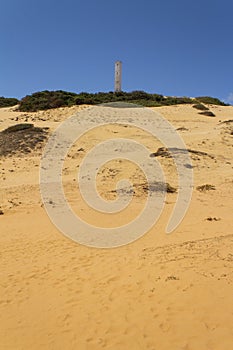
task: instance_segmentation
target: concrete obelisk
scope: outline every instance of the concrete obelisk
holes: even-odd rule
[[[122,71],[122,62],[120,61],[116,61],[115,64],[115,92],[120,92],[121,90]]]

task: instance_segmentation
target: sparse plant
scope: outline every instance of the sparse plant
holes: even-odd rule
[[[24,123],[20,124],[17,124],[9,127],[2,132],[8,133],[15,132],[27,129],[33,128],[34,126],[33,124],[29,124]]]
[[[201,192],[207,192],[205,191],[215,190],[215,186],[210,184],[205,184],[203,185],[197,186],[196,189]]]
[[[205,110],[205,111],[209,110],[209,108],[202,104],[201,104],[197,103],[199,104],[195,104],[194,103],[193,108],[195,108],[199,110]]]
[[[215,114],[213,112],[209,111],[202,111],[204,112],[199,112],[199,114],[211,117],[215,117]]]

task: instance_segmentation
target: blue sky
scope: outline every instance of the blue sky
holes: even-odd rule
[[[167,95],[186,96],[198,96],[209,95],[233,102],[233,0],[120,0],[116,1],[108,0],[2,0],[0,6],[1,15],[0,26],[1,51],[0,60],[0,96],[20,98],[35,91],[60,89],[77,92],[85,91],[89,92],[110,91],[114,90],[114,61],[120,59],[123,63],[123,72],[122,87],[124,91],[141,90]]]

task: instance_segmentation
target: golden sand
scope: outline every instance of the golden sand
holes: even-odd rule
[[[63,236],[52,224],[42,205],[39,188],[40,152],[1,158],[0,189],[0,208],[4,214],[0,216],[0,264],[1,268],[0,291],[0,349],[25,350],[31,349],[56,350],[60,349],[97,350],[101,349],[118,350],[197,350],[231,350],[233,342],[233,225],[232,221],[233,187],[232,171],[233,167],[233,148],[232,123],[222,123],[233,118],[233,107],[209,106],[217,116],[213,118],[201,115],[189,105],[155,108],[178,129],[188,148],[205,152],[213,157],[193,157],[194,187],[190,208],[179,227],[169,236],[164,231],[176,199],[176,194],[168,194],[164,210],[157,224],[144,236],[131,244],[116,249],[96,249],[80,245]],[[131,128],[122,131],[118,126],[111,126],[79,141],[79,147],[85,149],[76,157],[72,155],[66,159],[64,174],[64,186],[67,196],[75,210],[86,220],[93,223],[100,220],[106,225],[112,225],[113,218],[108,215],[104,217],[88,208],[74,189],[74,168],[79,165],[86,151],[95,143],[118,132],[145,142],[154,153],[160,145]],[[80,106],[33,113],[20,113],[11,108],[0,108],[0,131],[16,123],[29,122],[40,127],[49,127],[51,132],[69,116],[80,110]],[[142,176],[132,167],[123,164],[108,163],[101,170],[98,182],[98,188],[103,197],[108,200],[115,196],[113,190],[118,174]],[[114,216],[114,222],[121,224],[131,220],[132,213],[140,211],[140,204],[146,194],[139,190],[130,210],[126,210],[119,220]],[[176,188],[177,180],[171,159],[161,158],[160,161],[170,184]],[[216,189],[198,190],[196,186],[211,185]],[[118,167],[115,175],[109,170]]]

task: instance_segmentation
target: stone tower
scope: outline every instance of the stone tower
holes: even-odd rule
[[[121,91],[121,87],[122,71],[122,62],[120,61],[116,61],[115,64],[115,92],[119,92]]]

